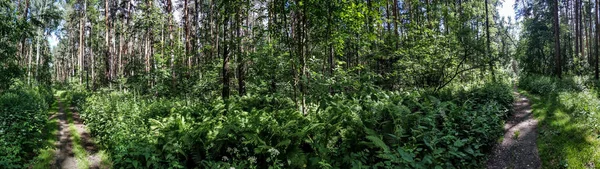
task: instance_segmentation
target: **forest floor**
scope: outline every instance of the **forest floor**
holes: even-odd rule
[[[65,113],[65,107],[58,96],[54,107],[58,106],[56,113],[51,116],[51,119],[57,119],[58,126],[55,127],[57,131],[52,134],[59,140],[54,140],[54,145],[49,152],[54,152],[52,153],[45,153],[39,162],[39,163],[34,164],[33,168],[52,168],[69,169],[106,168],[110,168],[110,165],[103,151],[99,151],[86,129],[75,108],[71,106]]]
[[[532,94],[522,91],[522,93],[532,100],[533,114],[539,122],[537,142],[540,158],[542,162],[542,168],[558,169],[561,168],[576,168],[581,169],[600,168],[600,138],[596,132],[589,130],[588,123],[577,117],[577,113],[573,110],[568,108],[562,103],[557,94],[551,94],[547,96],[541,96]]]
[[[516,92],[513,94],[517,95],[517,100],[514,104],[514,113],[505,124],[504,128],[505,132],[504,136],[500,139],[498,144],[494,148],[493,153],[490,157],[487,163],[487,168],[492,169],[504,169],[509,168],[513,169],[522,168],[530,169],[531,168],[536,169],[541,167],[541,163],[536,142],[537,138],[537,129],[538,121],[533,116],[530,102],[528,98]]]

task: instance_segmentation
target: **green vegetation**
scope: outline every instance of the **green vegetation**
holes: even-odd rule
[[[530,93],[526,95],[534,102],[532,106],[534,115],[539,121],[538,130],[538,145],[540,157],[542,160],[543,168],[589,168],[596,164],[600,164],[600,144],[598,122],[600,118],[600,100],[596,92],[596,87],[592,86],[589,79],[581,77],[569,77],[561,80],[549,77],[526,77],[520,80],[519,86]]]
[[[81,169],[89,168],[89,163],[87,157],[87,153],[85,149],[82,145],[83,145],[80,134],[79,133],[74,124],[73,115],[72,111],[71,111],[67,109],[65,113],[66,114],[66,118],[69,126],[70,139],[72,140],[72,149],[71,151],[73,152],[74,156],[77,160],[77,164],[78,168],[83,168]]]
[[[292,100],[261,96],[231,97],[227,105],[222,100],[168,99],[156,99],[115,92],[89,96],[84,107],[82,115],[91,131],[101,144],[107,148],[116,167],[146,167],[157,168],[202,166],[201,168],[227,167],[246,168],[287,167],[314,168],[385,167],[400,166],[413,168],[454,167],[479,167],[484,160],[485,152],[503,132],[502,123],[512,105],[511,87],[507,84],[487,84],[474,85],[467,90],[445,91],[443,95],[436,96],[419,92],[378,92],[364,93],[355,99],[344,96],[336,96],[318,105],[305,116],[295,108]]]
[[[65,106],[74,106],[98,146],[102,165],[118,168],[461,168],[483,168],[492,147],[503,139],[503,123],[511,114],[515,83],[532,98],[535,117],[540,121],[538,145],[544,168],[579,168],[600,166],[599,148],[600,118],[600,51],[600,0],[517,0],[513,5],[497,0],[176,0],[58,0],[0,0],[0,168],[43,168],[53,161],[53,145],[56,141],[57,119],[50,117],[57,111],[52,90],[64,90],[55,94],[64,100]],[[82,143],[88,139],[77,132],[70,111],[66,111],[75,154],[80,168],[94,167]],[[498,7],[515,5],[516,18],[501,17]],[[517,131],[513,136],[517,139],[521,133]]]
[[[48,123],[48,115],[47,110],[52,100],[44,100],[47,99],[53,99],[52,95],[48,96],[43,95],[51,93],[48,89],[42,87],[30,88],[17,83],[13,85],[7,90],[0,95],[0,128],[0,157],[0,165],[4,168],[22,168],[29,160],[33,158],[37,150],[43,146],[46,138],[44,132],[45,127]]]
[[[58,102],[54,102],[51,107],[48,111],[49,120],[47,120],[42,133],[45,135],[43,145],[38,154],[34,159],[32,163],[33,168],[38,169],[42,169],[46,168],[51,165],[51,163],[55,160],[54,152],[55,154],[55,145],[58,140],[59,125],[58,122],[58,116],[56,116],[59,110]]]

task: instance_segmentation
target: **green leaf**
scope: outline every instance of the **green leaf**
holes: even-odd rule
[[[415,156],[411,153],[409,153],[405,151],[401,148],[400,149],[399,147],[398,152],[403,160],[409,163],[413,163],[414,161],[413,156]]]
[[[389,153],[390,151],[389,147],[378,137],[371,135],[365,137],[370,140],[372,144],[373,143],[376,146],[382,149],[383,150],[385,151],[383,152]]]

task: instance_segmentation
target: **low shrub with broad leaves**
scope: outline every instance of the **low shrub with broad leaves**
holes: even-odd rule
[[[565,107],[573,117],[577,118],[582,121],[581,125],[585,128],[593,131],[596,133],[600,133],[600,112],[599,85],[598,81],[586,76],[571,76],[560,79],[548,76],[537,76],[530,75],[521,78],[519,85],[521,88],[534,94],[551,98],[555,96],[561,106]]]
[[[111,155],[115,167],[134,168],[274,168],[348,168],[352,167],[407,168],[464,168],[481,167],[487,151],[503,133],[502,127],[503,121],[510,111],[513,100],[511,87],[504,83],[480,85],[467,89],[449,91],[445,96],[416,91],[412,92],[371,92],[356,96],[337,95],[329,99],[310,105],[306,117],[299,112],[292,99],[279,97],[251,95],[233,98],[226,102],[219,99],[208,100],[190,99],[157,99],[122,93],[106,93],[90,95],[83,107],[82,116],[92,133]]]
[[[53,102],[52,90],[50,88],[41,86],[33,87],[29,87],[23,84],[17,83],[9,88],[9,90],[5,91],[0,94],[0,168],[26,168],[25,164],[34,157],[36,151],[42,144],[43,134],[42,132],[48,118],[48,112],[49,104]]]

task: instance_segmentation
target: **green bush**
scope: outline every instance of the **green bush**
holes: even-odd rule
[[[585,122],[585,126],[590,128],[597,132],[600,132],[600,100],[597,95],[593,92],[589,91],[585,91],[583,92],[563,92],[559,93],[558,97],[560,101],[560,103],[572,112],[574,116]]]
[[[67,101],[69,101],[69,104],[76,107],[81,107],[81,106],[85,101],[85,100],[89,95],[89,93],[84,90],[71,90],[63,92],[62,92],[60,97]]]
[[[49,106],[48,103],[53,100],[51,96],[48,96],[50,92],[47,88],[38,87],[34,88],[24,87],[19,87],[15,85],[0,95],[0,168],[23,168],[23,164],[27,163],[27,159],[31,159],[35,150],[42,144],[42,132],[43,128],[46,123],[48,116],[46,112]]]
[[[226,103],[217,99],[209,102],[195,99],[154,99],[120,93],[98,94],[88,97],[83,107],[82,116],[93,134],[111,155],[115,167],[152,168],[193,168],[199,166],[203,168],[305,168],[348,168],[352,167],[417,168],[463,168],[480,167],[485,157],[485,153],[502,133],[502,122],[512,104],[511,87],[505,83],[474,86],[467,90],[448,92],[452,99],[439,99],[431,94],[420,92],[375,92],[351,98],[340,95],[310,106],[309,115],[302,116],[291,99],[271,96],[248,96],[232,98]]]
[[[590,81],[588,78],[582,77],[565,77],[561,79],[554,77],[549,76],[533,75],[522,76],[519,80],[519,87],[534,94],[546,95],[565,91],[580,92],[588,88]]]
[[[582,120],[582,126],[595,131],[596,133],[600,132],[600,100],[598,97],[598,81],[593,80],[588,77],[575,76],[571,77],[565,77],[561,79],[545,76],[528,76],[520,79],[519,86],[524,89],[534,94],[545,96],[552,96],[557,98],[561,106],[565,106],[574,117],[579,118],[578,120]]]

